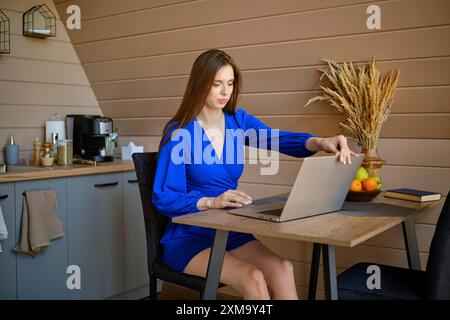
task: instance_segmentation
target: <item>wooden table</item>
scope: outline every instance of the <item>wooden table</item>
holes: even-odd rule
[[[177,217],[171,220],[176,223],[215,229],[216,231],[209,262],[203,299],[212,299],[216,298],[225,251],[229,231],[249,233],[255,235],[265,236],[310,242],[313,243],[313,248],[308,298],[315,299],[321,249],[323,254],[325,297],[332,300],[338,299],[335,251],[335,246],[348,247],[353,247],[381,233],[398,225],[402,224],[409,268],[421,270],[419,253],[413,218],[415,213],[429,206],[440,202],[422,203],[393,199],[380,195],[372,201],[364,203],[346,202],[341,211],[279,223],[229,214],[226,209],[214,209]],[[387,204],[391,206],[388,211],[380,212],[379,203]]]

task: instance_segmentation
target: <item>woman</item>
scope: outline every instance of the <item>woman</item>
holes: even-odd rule
[[[270,128],[256,118],[241,109],[236,109],[236,103],[240,93],[242,77],[237,67],[229,55],[220,50],[213,49],[202,53],[194,62],[186,89],[179,109],[165,127],[159,149],[159,156],[153,191],[152,201],[158,212],[170,218],[213,208],[240,207],[251,203],[252,198],[244,192],[236,189],[244,167],[238,158],[238,149],[242,147],[228,131],[233,130],[268,130],[269,134],[265,140],[270,141]],[[298,299],[294,278],[293,266],[291,262],[276,255],[250,234],[230,232],[227,244],[220,281],[238,290],[245,299],[270,299],[269,291],[274,299]],[[169,223],[161,242],[163,249],[162,262],[179,272],[205,277],[214,234],[212,229]],[[355,155],[348,147],[345,136],[318,138],[311,134],[279,131],[278,140],[279,152],[297,157],[311,156],[318,151],[333,152],[344,164],[351,161],[351,157]],[[213,161],[191,161],[200,155],[205,156],[208,150]],[[179,153],[180,140],[184,142],[183,153]],[[200,140],[192,138],[197,132],[203,136]],[[262,146],[262,136],[257,135],[258,146]],[[231,163],[227,160],[233,152]]]

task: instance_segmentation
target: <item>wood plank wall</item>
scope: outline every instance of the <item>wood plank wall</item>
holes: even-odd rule
[[[222,49],[232,55],[242,70],[244,78],[244,91],[239,105],[274,128],[309,132],[322,136],[337,135],[340,115],[323,103],[304,108],[304,103],[319,92],[319,68],[323,67],[322,59],[363,62],[375,55],[380,71],[399,67],[401,71],[399,88],[392,114],[382,130],[378,148],[387,163],[382,174],[384,188],[413,187],[447,193],[450,185],[450,44],[450,2],[446,0],[402,0],[374,1],[358,0],[282,1],[262,0],[230,1],[202,0],[188,1],[176,0],[142,1],[72,0],[68,1],[54,0],[61,15],[69,4],[81,6],[82,30],[68,32],[105,115],[112,117],[119,132],[121,145],[133,141],[145,146],[146,151],[156,151],[163,125],[178,108],[194,59],[203,51],[214,47]],[[337,249],[339,271],[359,261],[367,260],[401,266],[407,265],[400,227],[396,228],[354,249]],[[260,165],[247,165],[239,187],[256,197],[289,190],[300,164],[297,159],[281,155],[277,176],[260,176]],[[306,292],[311,249],[310,244],[271,239],[262,239],[271,249],[294,262],[298,290],[303,298]],[[429,247],[440,207],[421,213],[416,220],[423,269],[426,265]],[[368,4],[379,4],[382,13],[381,30],[368,30],[366,26]]]
[[[101,114],[101,110],[84,71],[76,54],[56,9],[52,1],[16,0],[0,0],[0,7],[9,18],[11,34],[11,54],[0,54],[0,163],[4,163],[4,149],[9,135],[14,135],[16,142],[19,146],[21,159],[31,160],[33,155],[33,142],[37,136],[42,141],[45,137],[45,121],[52,119],[54,113],[60,113],[60,119],[64,118],[66,114]],[[36,4],[46,4],[57,16],[56,37],[43,39],[22,36],[22,14]]]

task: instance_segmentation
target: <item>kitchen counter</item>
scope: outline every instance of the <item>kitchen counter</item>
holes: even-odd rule
[[[89,165],[77,164],[65,167],[55,165],[51,168],[46,168],[44,171],[43,168],[36,167],[34,172],[32,166],[26,171],[12,172],[0,173],[0,183],[7,183],[21,181],[36,180],[56,178],[98,174],[119,172],[134,171],[134,163],[130,160],[116,160],[112,162],[101,162],[96,165]]]
[[[148,295],[149,285],[144,219],[141,198],[133,161],[119,161],[100,163],[96,166],[82,165],[78,164],[68,168],[55,166],[54,168],[32,167],[22,165],[8,166],[8,170],[23,170],[0,174],[0,204],[3,216],[8,229],[8,238],[2,241],[3,252],[0,256],[0,299],[39,300],[79,300],[119,299],[126,298],[141,299]],[[64,236],[54,239],[49,250],[33,258],[27,255],[16,255],[13,250],[20,238],[21,224],[25,201],[23,194],[33,190],[52,190],[56,197],[58,216],[64,228]],[[74,264],[80,268],[82,280],[80,289],[67,286],[67,267]]]

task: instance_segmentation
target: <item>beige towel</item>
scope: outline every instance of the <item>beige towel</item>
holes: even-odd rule
[[[23,199],[22,217],[20,242],[14,250],[17,252],[28,254],[33,257],[52,244],[49,241],[64,235],[63,222],[59,219],[57,209],[57,199],[54,190],[38,190],[36,191],[27,191]]]

